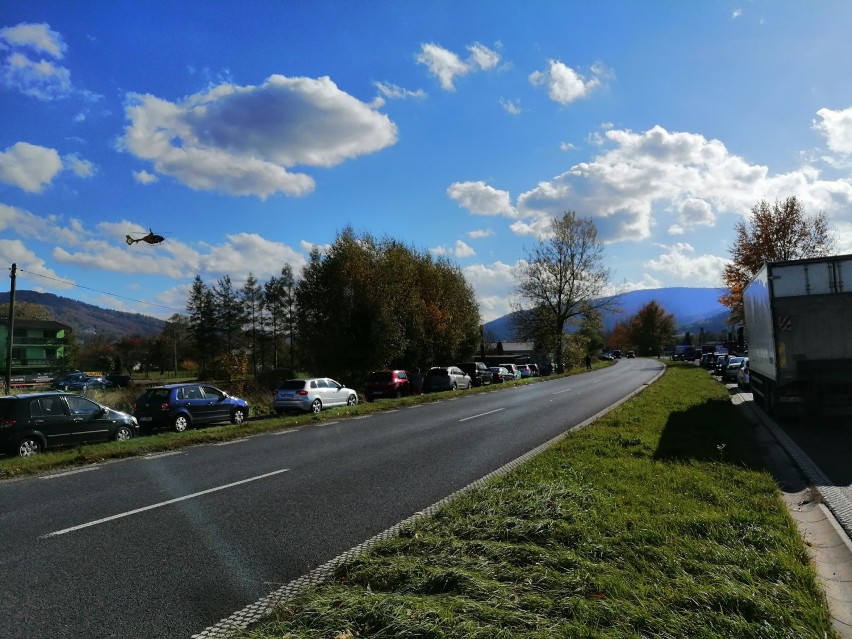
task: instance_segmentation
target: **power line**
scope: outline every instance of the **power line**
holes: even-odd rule
[[[52,277],[18,268],[17,270],[20,272],[54,281],[73,287],[100,293],[106,295],[116,298],[156,307],[180,313],[184,313],[185,309],[177,309],[163,305],[143,300],[128,297],[85,286],[57,278]]]

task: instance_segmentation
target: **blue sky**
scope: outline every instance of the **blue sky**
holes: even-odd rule
[[[240,286],[251,271],[262,283],[289,262],[298,273],[312,247],[329,245],[344,226],[447,256],[460,267],[475,290],[485,322],[505,314],[514,288],[513,267],[547,230],[550,218],[570,209],[596,221],[614,284],[631,289],[676,286],[719,286],[736,225],[757,201],[798,196],[809,212],[826,211],[835,230],[838,252],[852,253],[852,6],[845,0],[813,2],[358,2],[163,2],[159,1],[0,2],[0,264],[19,266],[17,288],[46,291],[107,307],[165,317],[184,310],[189,286],[197,273],[210,284],[227,273]],[[167,238],[161,245],[125,244],[125,234],[144,234],[150,228]]]

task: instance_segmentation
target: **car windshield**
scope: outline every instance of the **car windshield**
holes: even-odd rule
[[[447,369],[446,369],[440,368],[442,369],[430,369],[430,370],[427,374],[427,375],[432,376],[448,376],[449,373]]]
[[[166,388],[158,388],[156,389],[150,389],[144,392],[140,400],[144,402],[167,402],[169,397],[170,391]]]
[[[281,383],[278,388],[280,390],[300,390],[305,387],[306,381],[304,380],[288,380]]]

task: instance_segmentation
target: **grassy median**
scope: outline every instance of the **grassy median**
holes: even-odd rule
[[[569,435],[558,445],[508,475],[459,497],[431,518],[423,518],[338,570],[332,582],[316,587],[283,605],[271,621],[243,635],[253,639],[304,638],[547,638],[560,637],[751,638],[835,637],[825,599],[799,534],[749,436],[750,426],[740,418],[725,389],[697,367],[672,365],[659,382],[586,429]]]

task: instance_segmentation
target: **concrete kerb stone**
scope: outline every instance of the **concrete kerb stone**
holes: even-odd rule
[[[292,581],[250,605],[196,634],[192,635],[192,639],[226,639],[256,623],[261,622],[271,614],[276,607],[306,591],[309,587],[329,582],[337,569],[351,562],[380,542],[398,536],[401,530],[425,517],[431,517],[442,507],[450,503],[458,497],[479,487],[491,480],[503,476],[542,453],[561,441],[571,433],[586,427],[643,391],[658,380],[666,371],[665,365],[653,379],[617,402],[519,457],[389,528],[300,577]]]

